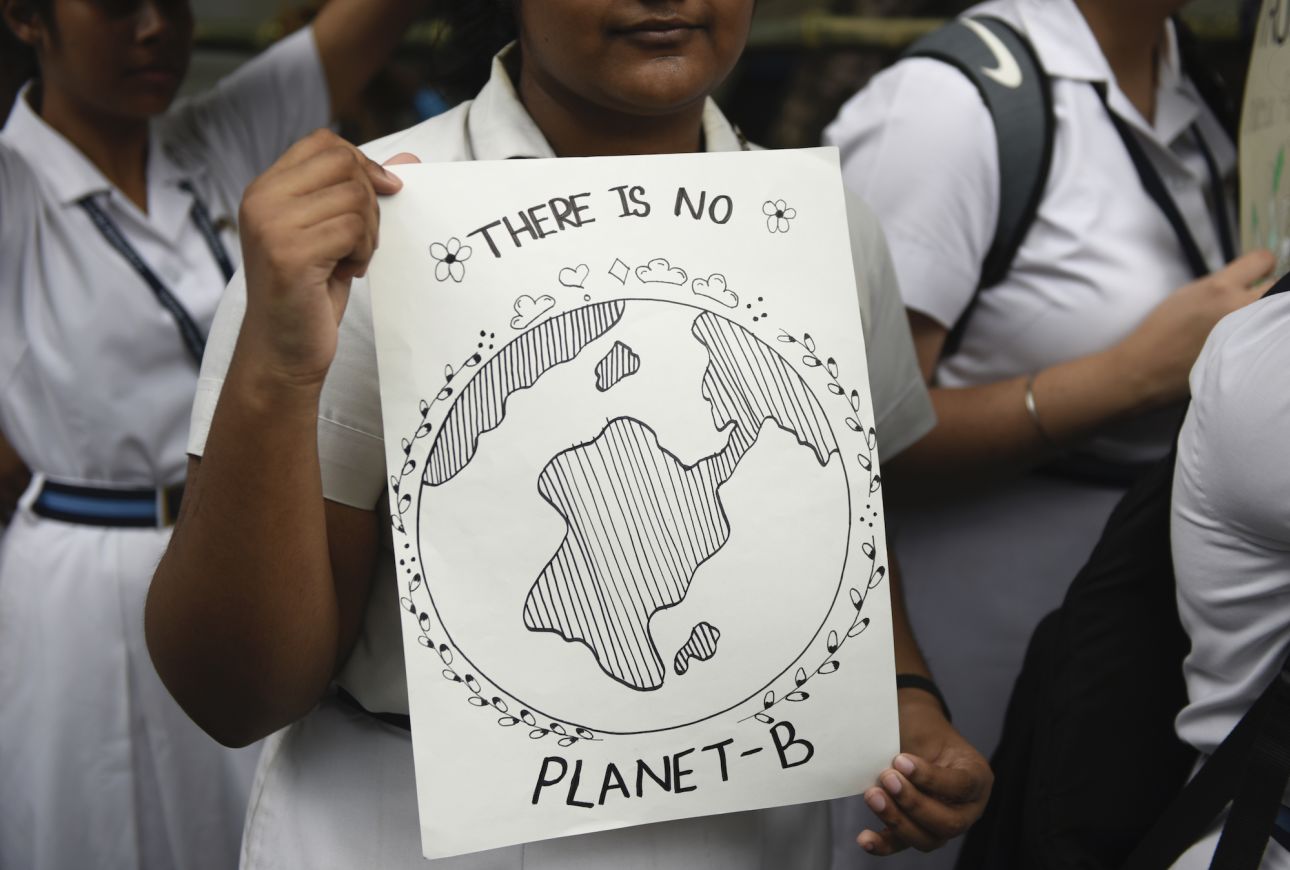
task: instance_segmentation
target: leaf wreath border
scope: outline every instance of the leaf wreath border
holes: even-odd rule
[[[755,720],[764,724],[774,724],[776,719],[767,712],[786,702],[804,702],[812,696],[804,688],[814,677],[836,673],[842,665],[834,655],[850,639],[863,633],[871,623],[869,617],[863,616],[863,607],[869,593],[881,584],[887,573],[886,565],[878,565],[876,534],[860,546],[870,563],[869,575],[863,590],[858,587],[850,588],[849,595],[854,611],[853,619],[840,635],[838,629],[831,629],[826,640],[826,655],[821,663],[809,672],[800,665],[793,676],[794,688],[779,696],[772,688],[764,694],[760,710],[738,721]],[[808,332],[799,337],[781,329],[776,339],[782,343],[802,346],[805,351],[801,363],[809,368],[821,370],[828,375],[827,390],[847,402],[851,412],[844,420],[849,429],[864,439],[865,449],[856,455],[856,461],[868,475],[870,496],[877,494],[882,487],[882,476],[875,471],[877,437],[874,425],[865,427],[859,417],[861,403],[859,391],[853,389],[849,391],[841,384],[838,364],[832,356],[821,360],[816,349],[816,343]]]
[[[419,645],[436,654],[443,665],[442,676],[448,681],[462,684],[469,692],[466,702],[481,709],[491,709],[501,714],[496,721],[501,727],[527,726],[529,739],[538,740],[553,735],[560,747],[569,747],[580,742],[602,742],[603,738],[588,729],[545,717],[541,719],[520,704],[514,696],[485,692],[480,680],[472,674],[460,672],[454,664],[455,656],[452,648],[446,643],[436,643],[430,633],[433,625],[429,612],[418,608],[411,597],[424,585],[421,572],[413,569],[411,578],[406,581],[406,594],[400,597],[400,606],[416,620],[419,633],[416,639]],[[415,542],[408,532],[405,517],[413,505],[412,494],[404,491],[405,481],[417,471],[418,464],[411,454],[417,442],[431,434],[434,425],[428,419],[433,408],[455,395],[453,380],[467,370],[479,366],[483,356],[476,351],[456,366],[449,364],[444,369],[445,384],[431,400],[420,400],[419,410],[421,421],[411,438],[402,438],[400,445],[405,460],[399,475],[391,475],[389,481],[392,495],[391,522],[393,530],[403,537],[410,547]],[[421,486],[427,485],[423,469],[419,482]],[[511,713],[512,702],[517,712]]]
[[[592,730],[544,718],[546,725],[511,696],[519,710],[513,716],[510,703],[500,695],[487,694],[474,674],[457,672],[453,650],[447,643],[435,643],[430,633],[432,621],[428,612],[418,609],[411,597],[424,583],[420,571],[414,571],[406,584],[407,594],[399,599],[402,607],[417,620],[419,645],[437,654],[444,667],[443,678],[463,685],[470,691],[466,699],[473,707],[490,708],[500,713],[496,724],[507,728],[522,724],[529,728],[529,739],[541,739],[554,734],[560,747],[568,747],[582,741],[603,742]],[[810,672],[800,665],[794,675],[794,688],[781,696],[769,689],[762,698],[762,709],[740,720],[773,724],[776,720],[767,712],[786,702],[805,702],[811,695],[803,688],[817,676],[836,673],[842,665],[834,656],[847,640],[863,633],[871,621],[861,613],[869,592],[878,587],[886,576],[887,566],[877,564],[876,535],[860,547],[871,563],[865,590],[853,586],[848,593],[856,614],[843,634],[832,628],[826,640],[826,658]],[[819,359],[814,339],[806,332],[800,338],[781,329],[776,341],[805,348],[802,363],[809,368],[820,369],[828,375],[827,390],[847,402],[851,413],[844,419],[848,429],[864,438],[865,449],[856,455],[856,461],[868,476],[870,496],[882,488],[882,476],[874,470],[877,439],[875,426],[865,427],[859,418],[860,396],[856,389],[847,390],[841,383],[838,364],[833,357]],[[432,399],[419,401],[421,422],[411,437],[400,440],[404,461],[400,474],[389,478],[392,495],[391,523],[394,531],[409,539],[405,517],[412,505],[412,494],[403,491],[405,480],[417,470],[417,460],[410,455],[417,441],[429,436],[434,426],[428,421],[430,411],[456,394],[451,382],[463,372],[481,364],[482,356],[476,351],[456,366],[449,364],[444,369],[445,384]],[[421,484],[426,482],[422,471]]]

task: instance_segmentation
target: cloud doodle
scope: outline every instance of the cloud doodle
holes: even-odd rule
[[[646,265],[637,267],[635,271],[636,276],[642,283],[665,283],[679,286],[684,285],[687,279],[686,272],[678,267],[672,267],[667,259],[661,258],[656,258],[649,261]]]
[[[727,287],[727,280],[723,274],[713,274],[707,279],[695,279],[691,285],[693,293],[713,300],[729,308],[736,308],[739,303],[739,296]]]
[[[518,330],[526,329],[554,307],[555,299],[549,295],[543,295],[536,298],[528,294],[519,296],[515,301],[514,308],[517,315],[510,320],[511,327]]]

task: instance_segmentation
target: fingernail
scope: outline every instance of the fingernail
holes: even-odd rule
[[[902,782],[898,776],[892,772],[880,778],[885,789],[893,796],[899,795],[903,786]]]
[[[885,795],[879,791],[873,791],[865,796],[865,800],[870,809],[876,813],[881,813],[885,811],[887,807],[887,803]]]
[[[910,776],[914,773],[915,767],[914,762],[909,757],[902,754],[897,756],[893,762],[893,767],[906,776]]]
[[[875,849],[874,844],[866,840],[860,843],[861,847],[868,853],[873,853]]]

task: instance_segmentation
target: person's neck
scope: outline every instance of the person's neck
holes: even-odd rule
[[[102,172],[104,176],[143,211],[147,213],[147,165],[149,146],[149,126],[146,120],[116,118],[93,112],[77,104],[58,89],[45,86],[40,90],[38,111],[43,120],[75,146]]]
[[[1165,25],[1177,4],[1166,0],[1075,0],[1094,35],[1115,76],[1119,88],[1150,124],[1154,124],[1159,55],[1165,44]]]
[[[521,71],[519,85],[520,99],[556,154],[562,157],[676,153],[696,152],[702,148],[703,99],[672,113],[654,116],[636,116],[594,106],[575,96],[546,85]]]

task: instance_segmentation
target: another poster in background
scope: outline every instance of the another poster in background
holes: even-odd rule
[[[836,149],[804,151],[462,163],[398,167],[406,187],[383,204],[382,245],[371,272],[397,577],[402,616],[423,850],[431,859],[592,831],[846,796],[872,782],[899,749],[880,469],[845,206]]]
[[[1261,246],[1270,250],[1278,257],[1275,274],[1279,276],[1290,271],[1290,174],[1287,170],[1287,152],[1290,147],[1290,26],[1290,0],[1264,0],[1257,24],[1243,107],[1240,134],[1240,159],[1242,248],[1247,251]]]

